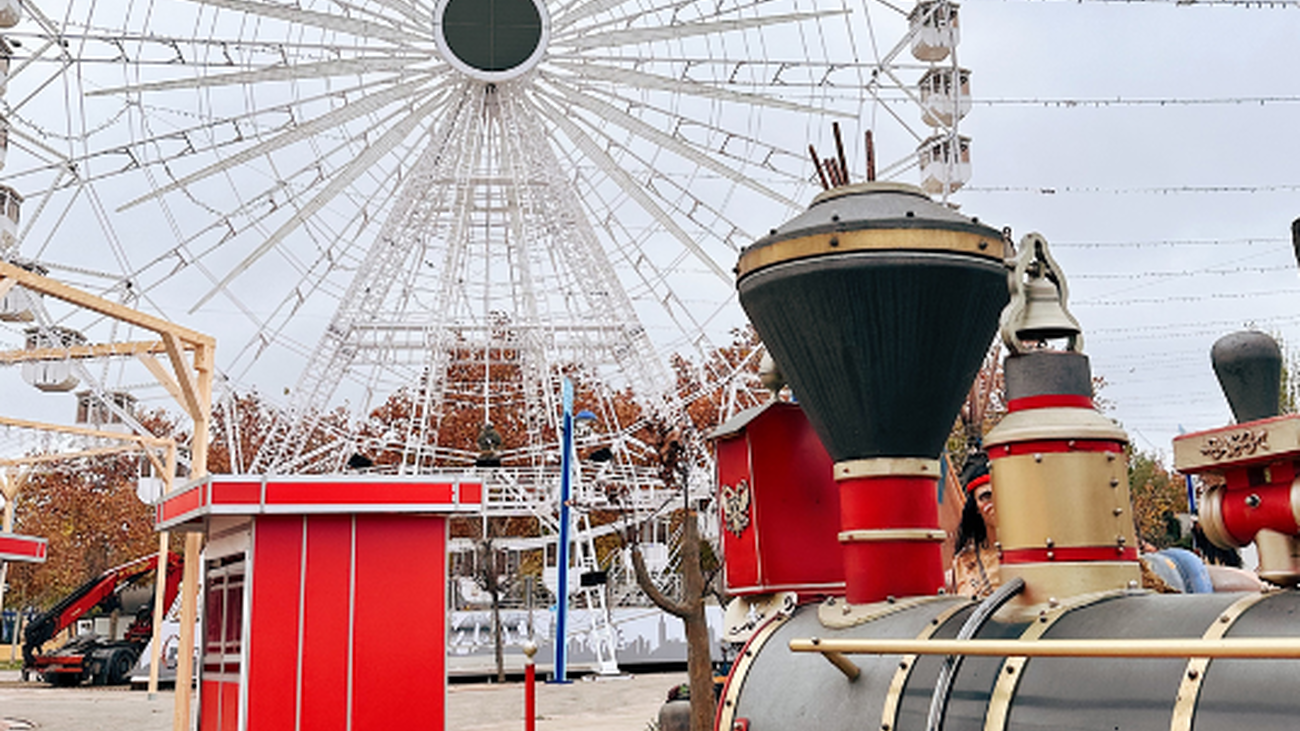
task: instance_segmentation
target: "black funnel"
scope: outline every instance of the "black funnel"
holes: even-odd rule
[[[1002,234],[934,202],[917,187],[888,183],[870,183],[833,189],[819,196],[808,210],[744,251],[738,268],[740,300],[834,461],[889,457],[934,458],[941,452],[959,408],[991,342],[1008,295]]]
[[[1276,416],[1279,412],[1282,354],[1275,340],[1266,334],[1256,331],[1241,331],[1224,336],[1214,343],[1211,352],[1212,366],[1238,424]]]

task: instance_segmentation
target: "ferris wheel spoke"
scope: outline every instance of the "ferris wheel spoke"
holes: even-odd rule
[[[550,119],[572,143],[579,147],[589,159],[595,162],[614,183],[662,226],[700,261],[706,265],[717,277],[730,284],[731,276],[710,256],[698,244],[673,218],[658,205],[640,183],[634,179],[591,137],[569,118],[563,109],[541,102],[551,112]]]
[[[575,2],[566,10],[561,10],[553,20],[553,29],[563,29],[592,16],[617,8],[632,0],[589,0],[585,2]]]
[[[325,183],[314,197],[296,210],[294,214],[238,264],[209,291],[194,304],[190,311],[195,311],[229,285],[264,255],[276,247],[305,221],[320,211],[357,179],[369,173],[372,166],[404,141],[422,122],[427,120],[446,100],[446,94],[435,94],[416,108],[412,108],[420,101],[413,99],[406,109],[410,110],[349,163],[331,174],[316,181]],[[310,162],[302,171],[312,170],[315,164]]]
[[[635,105],[674,120],[676,127],[674,134],[692,149],[701,147],[710,148],[711,153],[721,158],[731,160],[737,166],[754,165],[778,173],[785,179],[797,178],[802,180],[805,176],[806,153],[776,146],[755,136],[742,133],[698,116],[685,116],[669,107],[640,100],[631,100],[610,89],[586,89],[588,95],[605,94],[615,100]],[[685,134],[688,129],[721,136],[725,140],[719,145],[710,145],[700,141],[693,141]],[[743,155],[739,155],[730,149],[735,142],[746,148]],[[784,160],[784,165],[778,164],[777,160]],[[756,179],[754,184],[761,185]]]
[[[384,55],[334,60],[304,64],[278,65],[224,74],[214,74],[188,78],[181,78],[87,91],[87,96],[113,96],[126,94],[175,90],[191,90],[227,86],[326,78],[364,74],[404,71],[423,59],[416,56]]]
[[[608,120],[634,134],[700,166],[704,167],[733,182],[744,185],[773,200],[792,207],[797,205],[793,200],[774,191],[732,166],[723,163],[674,138],[655,127],[589,94],[584,94],[566,85],[556,85],[556,89],[567,102],[586,110],[596,116]],[[542,92],[554,103],[561,103],[554,95]]]
[[[426,25],[433,16],[434,10],[432,6],[422,0],[372,0],[373,2],[399,13],[420,26]]]
[[[309,10],[289,4],[273,4],[248,0],[189,0],[200,4],[242,12],[248,14],[328,31],[333,31],[359,37],[393,42],[402,45],[427,38],[404,31],[399,27],[390,23],[378,23]]]
[[[223,173],[260,157],[297,143],[325,131],[336,128],[359,117],[373,113],[393,103],[414,95],[429,83],[430,77],[423,76],[402,84],[391,85],[385,90],[363,96],[340,107],[273,136],[262,142],[185,176],[121,205],[119,211],[128,209],[145,201],[159,197],[216,174]]]
[[[722,34],[778,25],[807,22],[811,20],[847,14],[847,11],[836,10],[811,13],[797,13],[731,20],[693,21],[663,26],[642,27],[593,33],[583,30],[553,37],[553,44],[578,51],[602,48],[614,48],[669,41],[678,41],[693,37],[707,35],[714,36]]]
[[[432,8],[428,8],[428,15],[422,16],[414,12],[414,4],[409,2],[395,2],[395,0],[371,0],[360,4],[346,0],[330,0],[330,4],[339,8],[345,16],[353,18],[368,17],[382,26],[390,26],[406,30],[412,36],[423,37],[428,35],[429,20],[433,14]],[[395,17],[376,8],[376,5],[394,12],[401,17]],[[202,2],[207,0],[190,0]]]
[[[551,65],[574,74],[576,78],[590,78],[641,89],[683,94],[700,98],[805,114],[825,115],[828,111],[774,97],[733,91],[683,78],[677,78],[631,69],[580,63],[573,63],[556,60]],[[833,112],[829,114],[851,120],[855,116],[848,112]]]

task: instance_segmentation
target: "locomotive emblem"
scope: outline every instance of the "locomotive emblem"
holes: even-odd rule
[[[1235,459],[1243,456],[1252,455],[1259,451],[1269,451],[1268,430],[1260,430],[1253,432],[1248,430],[1243,432],[1228,434],[1221,437],[1210,437],[1201,449],[1201,454],[1218,461],[1228,458]]]
[[[720,488],[720,499],[724,528],[739,538],[751,522],[749,511],[751,499],[750,488],[746,480],[742,480],[734,488],[724,484]]]

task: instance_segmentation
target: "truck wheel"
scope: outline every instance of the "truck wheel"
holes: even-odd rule
[[[114,652],[110,658],[107,682],[110,686],[127,682],[136,659],[131,650],[121,649]]]

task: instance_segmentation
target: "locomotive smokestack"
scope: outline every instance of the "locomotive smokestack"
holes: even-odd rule
[[[808,210],[742,252],[738,269],[739,299],[832,458],[840,495],[847,598],[854,603],[877,601],[890,596],[931,594],[943,585],[936,491],[938,458],[962,400],[995,331],[998,314],[1007,301],[1002,234],[934,202],[921,189],[891,182],[842,186],[820,194]]]

